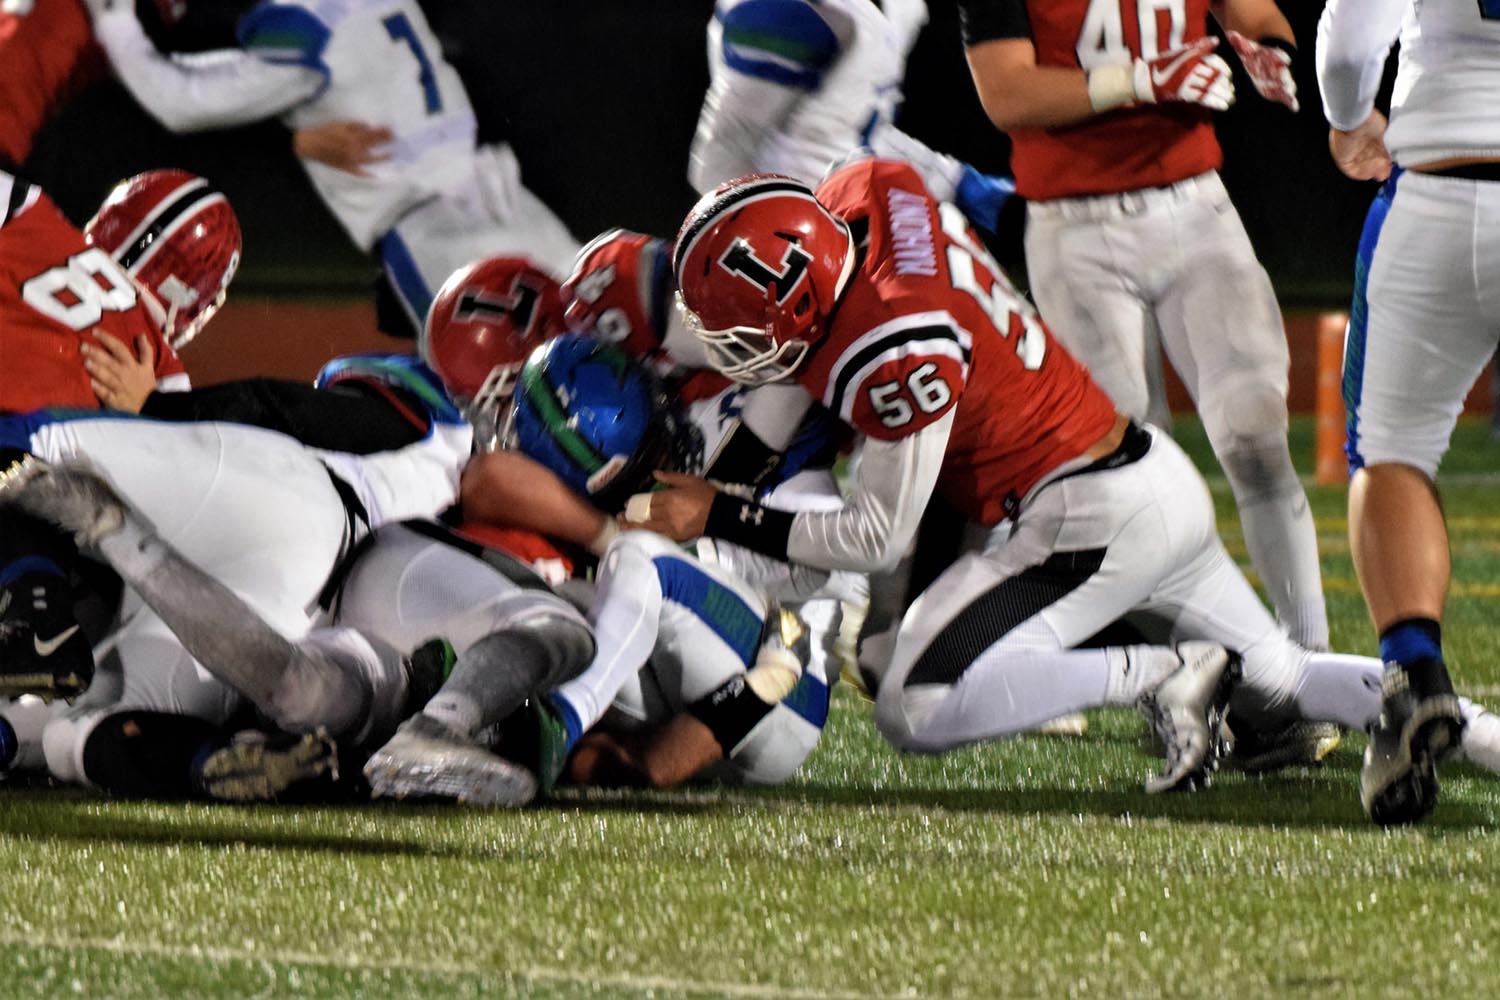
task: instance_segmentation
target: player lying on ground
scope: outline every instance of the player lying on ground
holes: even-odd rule
[[[104,556],[205,669],[248,700],[267,722],[286,734],[326,735],[353,753],[385,741],[400,721],[425,704],[446,680],[446,690],[477,680],[514,710],[526,699],[576,674],[594,650],[582,616],[540,584],[525,586],[527,575],[516,564],[509,567],[521,584],[473,556],[435,524],[387,525],[366,541],[351,564],[344,567],[335,627],[318,627],[297,638],[287,638],[225,585],[184,558],[97,476],[80,468],[45,467],[33,459],[10,474],[3,490],[8,500],[77,534],[79,542]],[[108,786],[132,791],[178,780],[176,775],[130,775],[130,753],[102,761],[103,752],[124,750],[124,726],[148,727],[159,722],[136,711],[102,721],[82,752],[98,774],[116,777]],[[252,775],[267,781],[272,775],[234,750],[202,767],[201,780],[223,788]],[[403,655],[437,634],[443,650]]]
[[[651,494],[644,526],[683,540],[705,534],[823,567],[877,569],[894,564],[905,550],[933,491],[982,527],[1014,519],[1011,537],[961,557],[931,584],[905,615],[890,663],[878,679],[876,719],[883,735],[900,749],[931,752],[1020,732],[1058,715],[1099,705],[1145,703],[1167,750],[1167,768],[1147,784],[1152,792],[1200,785],[1215,761],[1217,718],[1229,698],[1242,656],[1245,676],[1235,696],[1236,713],[1276,723],[1304,717],[1363,728],[1378,714],[1374,660],[1306,651],[1287,640],[1224,551],[1203,480],[1170,437],[1121,417],[990,261],[957,211],[932,199],[910,167],[868,159],[839,169],[813,194],[797,183],[777,178],[745,178],[699,201],[678,236],[674,266],[691,319],[725,373],[749,382],[793,378],[867,437],[850,502],[842,511],[787,514],[725,494],[690,476],[663,476],[672,489]],[[1171,619],[1179,646],[1079,650],[1072,647],[1136,607]]]
[[[784,650],[767,652],[761,636],[768,613],[764,597],[720,568],[702,565],[669,543],[637,532],[615,537],[603,555],[589,616],[599,640],[599,652],[585,672],[545,699],[542,738],[552,747],[538,755],[541,784],[548,789],[556,779],[565,755],[597,721],[621,731],[620,739],[592,738],[585,763],[574,763],[574,781],[645,784],[681,781],[726,757],[731,771],[749,780],[778,781],[795,769],[814,745],[827,711],[827,678]],[[529,486],[534,497],[552,497],[555,509],[619,505],[662,464],[681,468],[698,461],[696,438],[647,373],[598,340],[567,334],[535,353],[521,372],[513,429],[517,448],[543,464]],[[371,760],[366,772],[375,793],[385,795],[446,795],[477,803],[520,804],[491,792],[512,766],[481,745],[480,713],[490,706],[472,695],[450,701],[441,694]],[[580,462],[597,464],[587,476],[580,475]]]
[[[709,477],[763,493],[774,489],[779,506],[841,505],[831,465],[843,437],[842,429],[797,386],[768,386],[746,390],[708,368],[703,346],[683,328],[673,304],[675,293],[665,241],[614,229],[589,243],[561,291],[537,266],[515,258],[493,258],[456,273],[444,286],[420,341],[422,352],[475,422],[478,439],[500,441],[520,366],[537,346],[562,326],[612,342],[664,379],[702,435]],[[462,489],[464,510],[471,521],[528,529],[600,555],[615,531],[614,520],[584,499],[601,470],[572,461],[566,452],[549,447],[544,454],[552,469],[541,468],[518,450],[495,450],[477,457],[466,470]],[[726,544],[716,548],[712,557],[748,582],[773,592],[780,602],[796,611],[812,630],[813,657],[826,676],[837,672],[827,664],[847,606],[864,607],[865,587],[860,575],[796,567]],[[825,596],[813,597],[826,584],[834,588]],[[571,486],[563,489],[552,468]],[[555,489],[537,488],[548,480]],[[618,508],[623,498],[605,503]]]
[[[407,447],[365,455],[312,450],[284,435],[256,427],[222,422],[169,423],[135,418],[71,419],[67,413],[49,412],[0,419],[0,444],[54,462],[87,461],[183,555],[243,598],[284,635],[296,638],[311,626],[308,608],[315,608],[339,556],[369,530],[389,521],[435,514],[454,503],[460,471],[469,454],[471,434],[466,423],[434,387],[428,431]],[[81,748],[93,723],[102,713],[127,708],[161,709],[223,722],[238,700],[230,689],[201,673],[162,620],[128,592],[114,631],[98,650],[100,682],[85,697],[49,722],[42,738],[47,765],[62,781],[78,779]]]

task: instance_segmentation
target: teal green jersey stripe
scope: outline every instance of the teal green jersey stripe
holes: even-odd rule
[[[552,436],[574,462],[591,475],[604,465],[604,458],[580,435],[571,427],[550,386],[546,381],[538,366],[528,364],[523,368],[522,377],[524,391]]]

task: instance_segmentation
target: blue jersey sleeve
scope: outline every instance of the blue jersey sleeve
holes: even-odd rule
[[[330,29],[312,12],[299,6],[281,4],[267,0],[249,11],[240,21],[237,28],[237,40],[246,51],[267,62],[283,65],[298,65],[328,73],[323,56],[331,34]]]
[[[747,0],[726,11],[715,12],[722,26],[722,50],[726,64],[738,72],[774,83],[806,90],[817,90],[821,85],[824,74],[840,55],[841,47],[837,34],[814,5],[803,0]]]

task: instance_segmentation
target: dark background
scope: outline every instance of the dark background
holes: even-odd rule
[[[480,119],[482,137],[513,142],[528,185],[557,211],[581,240],[614,225],[671,235],[694,197],[685,180],[687,153],[707,79],[703,30],[713,8],[710,0],[423,0],[434,26],[468,86]],[[176,165],[204,174],[225,189],[240,214],[246,237],[245,262],[236,286],[242,293],[364,294],[374,267],[353,249],[311,190],[291,153],[288,132],[275,122],[219,133],[180,137],[167,133],[141,112],[118,85],[108,83],[85,94],[46,129],[27,168],[77,221],[85,220],[116,178],[150,167]],[[1326,130],[1313,76],[1312,41],[1321,3],[1289,4],[1288,15],[1303,46],[1295,65],[1303,108],[1295,115],[1260,100],[1243,77],[1237,78],[1238,104],[1218,119],[1226,181],[1285,306],[1343,307],[1348,301],[1356,239],[1374,186],[1350,183],[1337,174],[1327,155]],[[1008,173],[1008,143],[983,117],[964,63],[953,0],[930,0],[931,19],[908,63],[906,101],[899,123],[918,138],[991,172]],[[999,239],[1002,260],[1018,261],[1018,226]]]

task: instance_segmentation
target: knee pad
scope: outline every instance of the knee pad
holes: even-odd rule
[[[1198,407],[1207,432],[1216,449],[1222,455],[1236,441],[1285,440],[1288,424],[1285,375],[1278,373],[1253,371],[1221,380],[1199,398]]]
[[[1213,447],[1238,501],[1276,498],[1302,490],[1292,462],[1287,441],[1288,422],[1284,392],[1266,377],[1229,380],[1212,398],[1201,403],[1200,410]]]

